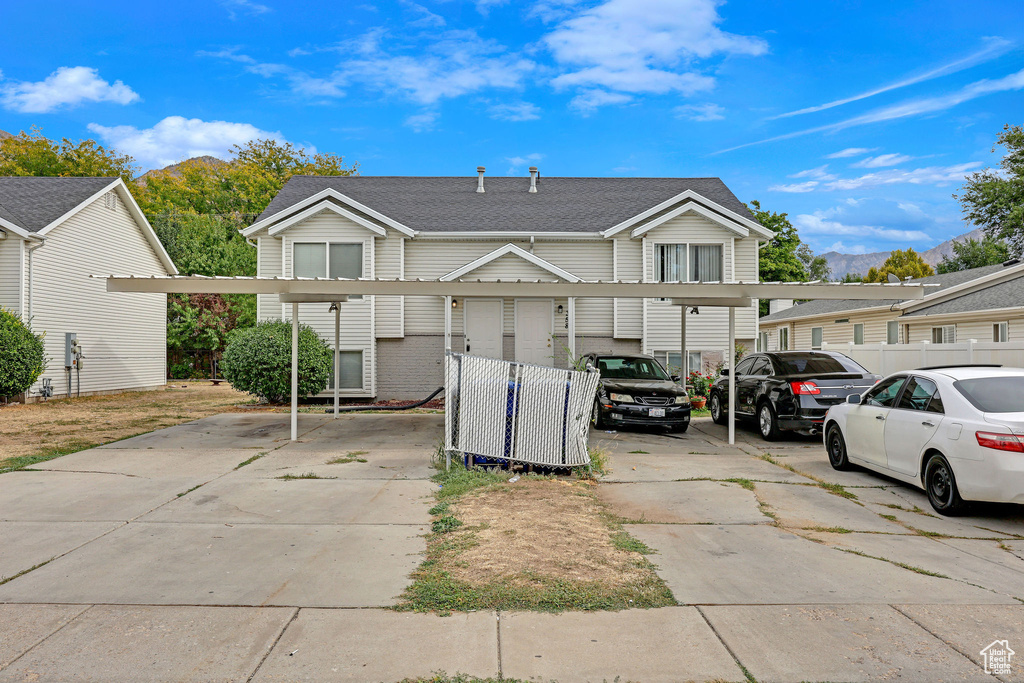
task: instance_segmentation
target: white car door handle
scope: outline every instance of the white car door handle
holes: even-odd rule
[[[876,415],[875,418],[877,420],[883,421],[886,419],[885,416],[881,415]]]
[[[928,427],[934,427],[935,423],[926,420],[922,422],[922,425]]]

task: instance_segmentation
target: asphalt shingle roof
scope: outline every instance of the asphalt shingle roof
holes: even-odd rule
[[[1013,279],[930,306],[907,313],[906,316],[936,315],[1006,308],[1024,305],[1024,274]]]
[[[579,178],[543,177],[538,181],[538,193],[529,193],[529,177],[485,177],[485,193],[476,193],[478,177],[296,176],[289,180],[257,220],[262,220],[286,209],[327,188],[331,188],[417,231],[595,232],[607,229],[687,190],[691,190],[715,203],[752,220],[753,216],[719,178]]]
[[[857,300],[831,300],[819,299],[806,302],[760,318],[760,322],[766,323],[825,314],[837,314],[867,308],[882,306],[890,306],[901,301],[896,299],[871,301]],[[926,284],[935,284],[940,286],[926,289],[926,295],[982,277],[1001,270],[1003,265],[996,265],[921,278],[911,281]],[[924,310],[930,310],[936,306]]]
[[[113,182],[117,178],[43,177],[22,177],[0,176],[0,217],[30,232],[37,232]]]

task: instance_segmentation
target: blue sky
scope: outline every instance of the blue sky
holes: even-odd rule
[[[953,195],[966,173],[999,163],[991,148],[1002,125],[1024,120],[1024,14],[1020,0],[965,3],[940,0],[887,2],[768,0],[511,0],[290,3],[279,0],[231,0],[163,3],[3,2],[4,23],[27,30],[5,31],[0,56],[0,129],[15,132],[37,124],[48,137],[94,138],[131,154],[147,169],[203,153],[225,157],[230,146],[259,134],[342,155],[370,175],[473,175],[480,164],[491,174],[523,174],[533,164],[546,176],[720,176],[743,202],[758,198],[765,208],[787,212],[815,251],[865,252],[912,246],[920,250],[966,231]]]

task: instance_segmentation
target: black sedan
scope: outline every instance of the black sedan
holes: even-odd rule
[[[784,430],[813,435],[819,433],[826,413],[831,406],[844,402],[849,394],[861,394],[882,378],[873,374],[845,355],[826,351],[791,351],[753,354],[737,363],[735,381],[736,400],[735,413],[738,418],[755,418],[761,435],[768,441],[776,440]],[[715,423],[726,424],[728,420],[728,371],[723,371],[722,375],[711,387],[708,405]]]
[[[593,411],[593,423],[598,428],[606,428],[620,425],[663,426],[673,431],[685,432],[689,425],[691,409],[686,389],[678,383],[678,378],[670,376],[654,357],[640,354],[607,354],[593,353],[583,357],[586,363],[600,372],[601,380]]]

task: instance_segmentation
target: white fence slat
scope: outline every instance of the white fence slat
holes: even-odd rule
[[[847,355],[873,373],[884,375],[931,366],[967,364],[997,364],[1006,367],[1024,368],[1024,341],[994,342],[970,340],[946,344],[934,344],[926,341],[907,344],[822,344],[823,350],[838,351]]]

